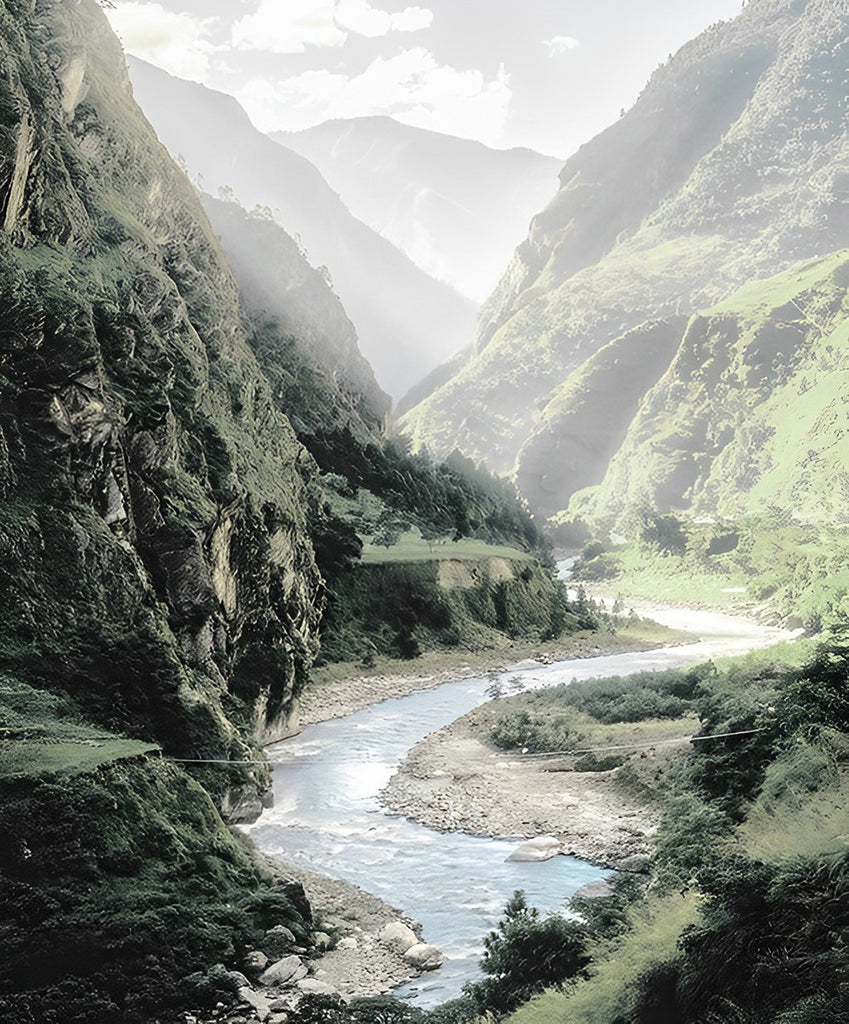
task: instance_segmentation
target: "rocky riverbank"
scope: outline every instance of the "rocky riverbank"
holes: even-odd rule
[[[649,839],[659,820],[657,809],[624,793],[616,784],[614,771],[600,772],[552,771],[551,763],[498,750],[473,728],[474,712],[419,742],[408,755],[381,795],[387,808],[441,831],[461,831],[478,836],[528,838],[549,834],[560,839],[562,852],[612,868],[639,868],[645,865]]]
[[[311,905],[317,929],[314,950],[299,946],[293,934],[281,925],[269,930],[259,948],[247,952],[238,969],[224,972],[238,993],[234,1002],[222,1003],[211,1013],[186,1012],[181,1024],[248,1024],[259,1021],[269,1024],[286,1024],[297,1005],[307,996],[326,996],[346,1001],[385,994],[404,981],[441,965],[443,957],[437,948],[422,942],[419,925],[385,902],[349,883],[330,879],[294,865],[274,861],[273,872],[302,885]]]

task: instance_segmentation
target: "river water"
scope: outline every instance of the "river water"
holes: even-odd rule
[[[273,773],[274,805],[248,830],[259,848],[325,875],[345,880],[375,894],[422,923],[425,940],[438,946],[449,959],[441,969],[396,990],[396,995],[425,1008],[458,996],[463,983],[479,975],[477,964],[485,934],[494,927],[507,900],[515,889],[524,889],[530,902],[542,911],[559,910],[576,890],[608,874],[593,865],[563,855],[538,865],[505,861],[518,842],[480,839],[460,833],[441,834],[383,810],[378,795],[410,748],[430,732],[440,729],[487,700],[491,676],[444,683],[440,688],[390,700],[342,718],[310,726],[298,736],[268,748],[269,759],[277,763]],[[503,673],[503,680],[520,674],[527,690],[574,680],[690,665],[721,654],[740,653],[788,637],[787,633],[714,613],[653,607],[652,618],[693,633],[699,641],[689,645],[646,652],[568,661]]]

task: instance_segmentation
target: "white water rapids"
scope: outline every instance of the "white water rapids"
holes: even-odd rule
[[[464,982],[478,976],[477,964],[485,934],[493,928],[514,889],[525,889],[529,902],[543,911],[559,910],[575,891],[607,873],[594,866],[563,855],[543,863],[504,862],[517,843],[482,839],[459,833],[442,834],[383,810],[378,795],[410,748],[430,732],[440,729],[487,700],[486,692],[493,678],[481,677],[445,683],[439,688],[388,701],[339,719],[309,726],[300,735],[269,748],[269,757],[279,763],[273,773],[274,804],[249,831],[258,848],[323,874],[351,882],[375,894],[422,923],[425,941],[438,945],[449,959],[440,970],[401,987],[395,994],[425,1008],[457,996]],[[505,670],[504,678],[520,674],[527,690],[574,680],[685,666],[717,656],[748,651],[790,636],[785,632],[716,613],[667,608],[651,608],[652,618],[692,633],[700,639],[686,646],[563,662],[524,670]]]

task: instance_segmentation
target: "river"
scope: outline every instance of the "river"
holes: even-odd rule
[[[395,994],[425,1008],[457,996],[464,982],[478,976],[477,964],[485,934],[495,926],[504,905],[515,889],[524,889],[530,902],[542,911],[559,910],[577,889],[608,874],[592,865],[564,855],[538,865],[505,861],[518,841],[485,840],[460,833],[441,834],[383,810],[378,795],[410,748],[430,732],[440,729],[487,700],[491,676],[444,683],[442,687],[387,701],[347,716],[307,727],[296,737],[270,747],[267,754],[276,764],[273,773],[274,804],[249,831],[258,848],[323,874],[350,882],[380,897],[422,923],[425,940],[438,946],[449,959],[440,970],[403,986]],[[570,680],[684,666],[723,654],[740,653],[787,638],[787,633],[716,613],[653,607],[651,617],[699,637],[693,644],[644,652],[569,661],[504,672],[504,679],[521,673],[526,689],[546,687]]]

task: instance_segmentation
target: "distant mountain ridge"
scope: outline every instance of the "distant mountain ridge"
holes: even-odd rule
[[[482,313],[476,344],[464,366],[405,416],[401,426],[418,442],[437,452],[452,445],[504,472],[514,472],[529,500],[548,515],[566,508],[573,493],[600,482],[623,442],[632,450],[645,425],[645,402],[661,403],[659,383],[669,371],[710,377],[713,370],[697,358],[718,359],[714,346],[681,354],[698,336],[685,328],[690,315],[711,309],[741,288],[806,260],[826,259],[849,240],[849,142],[845,69],[849,64],[849,11],[833,0],[752,0],[732,22],[716,24],[657,71],[634,107],[621,120],[584,147],[564,166],[559,194],[534,221],[528,237]],[[653,422],[671,448],[681,391],[672,388]],[[656,499],[679,506],[691,501],[699,474],[685,488],[649,489]],[[742,381],[744,403],[724,425],[741,437],[746,407],[762,400],[746,381]],[[785,333],[783,341],[801,361],[804,331]],[[641,345],[644,357],[637,375],[623,370]],[[792,306],[778,319],[794,325],[801,316]],[[698,401],[692,379],[686,386],[687,402]],[[615,459],[621,487],[624,455]],[[628,492],[636,501],[638,488],[632,479]]]
[[[356,328],[362,352],[370,362],[382,387],[397,397],[468,342],[474,332],[476,305],[448,286],[429,277],[393,245],[355,218],[310,162],[258,132],[233,97],[176,78],[132,56],[128,60],[135,97],[169,151],[183,161],[189,174],[208,192],[231,195],[247,209],[262,208],[303,246],[311,265],[328,267],[332,282]]]
[[[561,160],[523,148],[497,150],[475,141],[408,126],[386,116],[332,120],[299,132],[275,132],[271,137],[310,160],[345,201],[352,213],[391,241],[431,275],[447,282],[479,303],[492,291],[534,213],[555,194]]]

